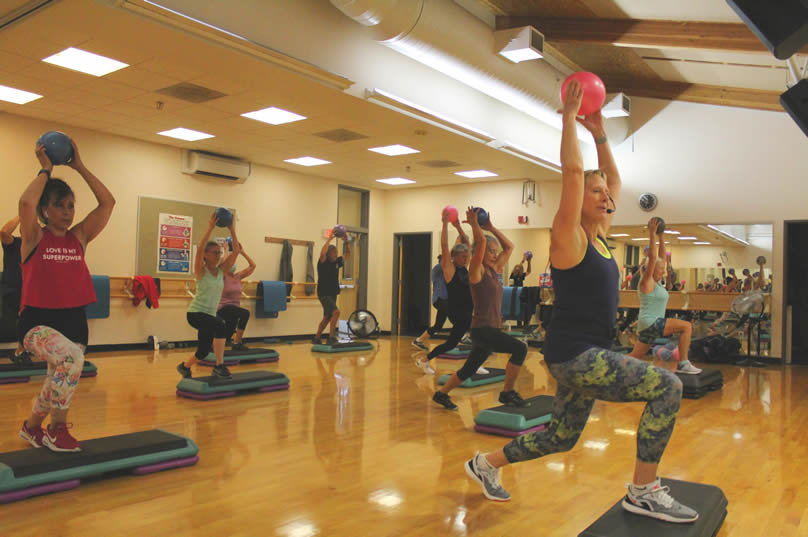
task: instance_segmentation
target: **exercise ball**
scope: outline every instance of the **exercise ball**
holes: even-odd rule
[[[447,205],[443,210],[446,211],[448,220],[450,223],[454,223],[458,221],[458,211],[456,207],[451,205]]]
[[[475,209],[478,209],[477,218],[479,226],[486,226],[489,222],[489,216],[486,210],[480,207],[476,207]]]
[[[765,264],[766,262],[766,258],[763,256],[758,256],[756,260],[756,261],[758,265]]]
[[[532,251],[528,251],[530,250],[524,252],[524,256],[526,260],[531,260],[533,256],[533,255]]]
[[[336,225],[335,225],[332,231],[334,236],[338,238],[345,238],[347,233],[346,234],[346,229],[344,225],[338,224]]]
[[[74,152],[71,140],[66,134],[56,131],[49,131],[40,136],[37,143],[44,146],[46,154],[53,165],[65,165],[73,160]]]
[[[219,227],[227,227],[231,225],[233,220],[233,215],[228,209],[219,207],[221,208],[217,208],[215,213],[217,220],[216,225]]]
[[[657,228],[657,234],[663,234],[666,227],[665,221],[661,218],[660,217],[656,217],[658,223]]]
[[[581,85],[583,93],[582,99],[578,114],[585,116],[600,110],[604,103],[606,94],[605,86],[601,79],[595,74],[590,72],[577,72],[568,76],[564,81],[561,88],[561,95],[562,103],[565,99],[568,85],[573,80],[577,80]]]

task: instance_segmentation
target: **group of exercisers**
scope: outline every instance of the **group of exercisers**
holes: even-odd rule
[[[501,449],[485,454],[478,453],[465,463],[466,473],[480,485],[486,498],[503,502],[511,498],[498,479],[500,467],[572,449],[581,434],[596,400],[647,403],[638,427],[635,473],[622,504],[628,511],[672,522],[692,522],[699,514],[670,495],[669,488],[661,485],[657,469],[674,427],[682,395],[682,383],[675,373],[638,359],[650,337],[680,332],[681,373],[695,372],[686,360],[689,329],[683,321],[663,320],[667,295],[659,284],[659,260],[665,260],[664,240],[649,254],[649,264],[641,282],[640,341],[631,356],[611,351],[618,302],[619,270],[605,241],[620,194],[621,180],[606,136],[600,111],[578,118],[583,92],[578,81],[570,82],[564,102],[561,149],[562,193],[551,231],[550,262],[556,301],[544,344],[544,360],[557,385],[550,422],[544,430],[516,437]],[[19,435],[36,447],[44,446],[57,451],[78,451],[81,445],[69,432],[67,416],[81,373],[89,334],[84,306],[96,301],[85,257],[86,247],[105,228],[116,202],[109,190],[86,168],[74,143],[75,158],[69,165],[83,177],[98,203],[82,222],[74,225],[75,197],[66,182],[51,176],[53,166],[40,144],[35,150],[41,169],[19,200],[19,214],[22,285],[18,331],[19,342],[34,358],[48,362],[48,376]],[[469,208],[464,215],[474,241],[470,241],[457,217],[452,223],[446,211],[442,214],[440,273],[445,283],[445,296],[438,288],[438,306],[453,324],[448,340],[417,359],[417,365],[428,373],[434,373],[429,361],[457,345],[468,331],[472,347],[464,365],[433,395],[433,400],[447,409],[457,409],[448,394],[477,371],[492,352],[510,354],[499,402],[521,408],[528,404],[514,388],[527,353],[527,345],[501,330],[502,273],[515,247],[488,217],[481,223],[479,209]],[[222,358],[226,339],[234,333],[233,348],[245,349],[242,338],[250,314],[240,306],[241,281],[257,268],[237,238],[234,222],[229,224],[233,250],[225,258],[218,243],[209,240],[218,218],[213,213],[199,244],[193,266],[197,291],[187,311],[187,322],[198,331],[197,352],[176,367],[183,378],[191,375],[192,364],[214,352],[216,364],[212,374],[224,378],[231,376]],[[344,262],[330,237],[323,247],[318,260],[318,295],[324,311],[314,339],[316,344],[329,324],[328,342],[336,344],[338,273]],[[598,155],[598,169],[584,171],[576,130],[578,122],[592,134]],[[450,223],[458,230],[458,241],[449,248],[448,228]],[[241,254],[249,267],[235,272],[235,263]],[[649,229],[653,247],[656,230],[652,219]],[[350,255],[350,244],[346,242],[345,255]],[[41,428],[49,414],[50,425]]]

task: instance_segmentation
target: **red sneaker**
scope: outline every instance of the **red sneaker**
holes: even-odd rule
[[[56,452],[69,452],[82,451],[79,442],[69,433],[68,429],[72,427],[72,424],[58,424],[54,426],[52,424],[47,427],[46,433],[43,438],[43,445]]]
[[[43,438],[45,433],[40,426],[34,427],[28,427],[26,422],[24,421],[23,425],[19,433],[19,436],[30,443],[35,448],[43,447]]]

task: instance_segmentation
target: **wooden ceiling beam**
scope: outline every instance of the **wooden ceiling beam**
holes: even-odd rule
[[[682,101],[772,111],[783,111],[779,101],[780,92],[774,91],[729,87],[658,80],[627,79],[609,78],[603,81],[609,92],[622,92],[630,96]]]
[[[621,19],[573,18],[556,18],[525,16],[497,16],[496,21],[496,29],[506,29],[525,26],[533,26],[543,33],[547,42],[620,46],[640,48],[676,48],[746,52],[769,52],[762,42],[742,23],[717,23],[711,22]],[[804,47],[800,52],[808,52],[808,47]]]

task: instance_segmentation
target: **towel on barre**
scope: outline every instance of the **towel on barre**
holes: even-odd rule
[[[272,318],[277,317],[279,311],[285,311],[287,308],[286,285],[284,281],[260,281],[257,286],[256,317],[263,318]]]
[[[87,305],[85,309],[86,313],[88,319],[108,318],[110,314],[110,281],[109,276],[97,275],[92,275],[91,277],[96,297],[96,302]]]
[[[132,300],[133,305],[137,306],[145,298],[147,307],[156,309],[159,308],[159,301],[160,289],[155,279],[150,276],[134,276],[132,288],[134,296]]]

